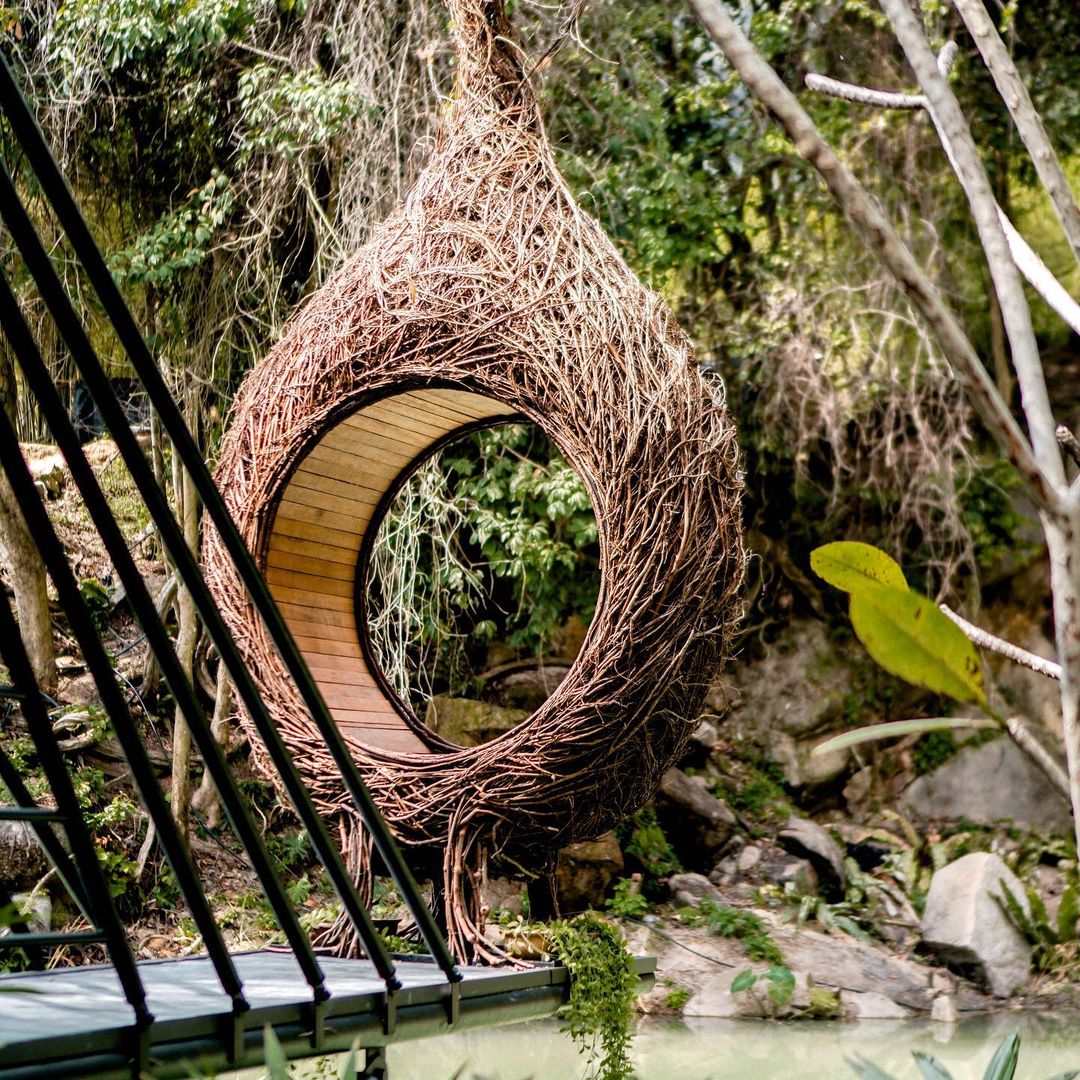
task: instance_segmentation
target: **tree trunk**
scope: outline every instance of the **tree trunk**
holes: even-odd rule
[[[190,815],[192,791],[190,770],[191,764],[191,731],[178,705],[174,714],[172,755],[172,809],[181,837],[186,845],[190,845]],[[182,582],[178,590],[179,625],[176,646],[176,653],[186,677],[193,681],[194,657],[198,636],[198,619],[192,595]],[[198,522],[196,494],[190,475],[180,465],[178,456],[173,456],[173,474],[175,503],[188,546],[197,554],[198,544]]]
[[[40,688],[47,693],[54,693],[57,686],[57,677],[51,617],[48,601],[46,571],[36,543],[27,526],[5,475],[0,471],[0,543],[11,578],[16,604],[16,614],[22,638]],[[12,424],[16,425],[17,404],[15,375],[9,354],[0,348],[0,399]]]

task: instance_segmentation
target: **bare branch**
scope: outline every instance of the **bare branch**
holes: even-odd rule
[[[1064,467],[1053,431],[1055,427],[1027,301],[1000,222],[990,183],[960,106],[942,74],[919,22],[905,0],[880,0],[883,8],[926,96],[930,116],[949,147],[987,259],[1009,341],[1032,446],[1041,472],[1058,494],[1055,510],[1061,514],[1065,485]]]
[[[1080,467],[1080,441],[1072,431],[1064,424],[1059,424],[1056,429],[1056,437],[1059,443],[1076,465]]]
[[[1045,301],[1075,333],[1080,334],[1080,305],[1062,285],[1015,227],[995,199],[994,205],[1010,251],[1018,269]],[[926,95],[888,92],[859,86],[810,72],[805,79],[806,85],[813,90],[854,103],[883,108],[931,110]],[[942,75],[948,75],[957,54],[957,46],[950,41],[937,56],[937,66]],[[937,125],[938,133],[943,149],[959,179],[961,174],[952,145],[946,133]]]
[[[977,46],[1012,117],[1020,137],[1053,204],[1063,230],[1076,259],[1080,263],[1080,211],[1061,165],[1048,136],[1040,115],[1036,110],[1009,54],[981,0],[952,0]]]
[[[1061,680],[1061,667],[1058,663],[1041,657],[993,635],[969,622],[945,604],[940,604],[939,608],[946,615],[961,629],[971,642],[977,646],[1005,657],[1022,666],[1055,680]]]
[[[798,150],[819,172],[862,240],[878,255],[931,328],[944,354],[963,382],[976,410],[1004,453],[1024,479],[1036,503],[1045,509],[1056,509],[1061,496],[1040,467],[1029,444],[954,315],[944,305],[935,287],[865,190],[826,143],[799,102],[756,51],[718,0],[689,0],[705,28],[750,89],[767,106],[787,132]]]
[[[920,110],[925,108],[926,102],[923,94],[912,94],[879,90],[860,86],[814,73],[808,73],[805,78],[805,83],[810,89],[840,99],[881,108],[904,110]]]
[[[1068,776],[1058,763],[1026,726],[1025,722],[1020,717],[1009,717],[1006,722],[1006,730],[1015,743],[1041,770],[1056,788],[1068,799],[1070,795],[1070,788]]]

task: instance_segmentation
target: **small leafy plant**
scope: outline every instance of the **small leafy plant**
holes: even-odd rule
[[[984,1072],[983,1080],[1013,1080],[1018,1063],[1020,1043],[1020,1036],[1015,1032],[1004,1038]],[[952,1075],[937,1059],[920,1051],[913,1051],[913,1055],[923,1080],[953,1080]],[[861,1080],[897,1080],[892,1076],[862,1057],[847,1061]],[[1080,1070],[1068,1070],[1054,1075],[1050,1080],[1072,1080],[1080,1075]]]
[[[649,910],[649,902],[639,890],[639,883],[630,878],[623,878],[615,885],[612,896],[606,902],[607,909],[615,916],[622,917],[638,918],[646,914]]]
[[[571,980],[570,998],[562,1011],[564,1028],[587,1056],[589,1080],[625,1080],[633,1075],[628,1051],[631,1040],[630,1011],[637,987],[637,977],[623,938],[616,926],[591,912],[572,919],[553,922],[546,928],[554,953],[569,969]]]
[[[796,985],[794,975],[786,965],[779,963],[771,966],[764,972],[756,973],[751,969],[745,969],[736,976],[731,985],[731,993],[747,993],[754,997],[762,1008],[774,1017],[790,1003],[794,995]],[[760,989],[764,989],[764,995],[760,994]]]

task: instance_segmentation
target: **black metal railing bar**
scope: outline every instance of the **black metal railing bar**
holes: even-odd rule
[[[52,317],[109,428],[170,554],[232,676],[242,701],[251,713],[314,848],[360,934],[366,950],[391,990],[398,986],[392,962],[361,903],[345,867],[228,632],[191,551],[142,452],[85,331],[60,282],[5,168],[0,164],[0,211]],[[176,658],[171,643],[89,464],[9,286],[0,274],[0,320],[6,328],[27,384],[35,395],[125,588],[138,620],[202,752],[242,845],[248,854],[277,919],[319,1001],[325,996],[324,980],[307,935],[303,931],[254,824],[231,779],[231,775],[192,688]]]
[[[378,810],[249,551],[243,541],[125,303],[4,58],[0,56],[0,105],[46,196],[99,297],[115,332],[193,483],[277,649],[338,768],[359,815],[389,873],[410,910],[427,945],[450,983],[458,982],[460,974],[445,942],[393,837]],[[185,577],[204,622],[248,709],[246,693],[252,682],[208,593],[195,589]],[[86,369],[81,371],[122,453],[120,426],[127,428],[118,404],[91,350],[84,359],[93,361],[100,378],[88,378]],[[36,258],[37,270],[30,269],[57,323],[56,290],[46,297],[39,272],[46,270]],[[295,769],[287,766],[281,777],[287,784]],[[170,548],[179,570],[181,562]],[[193,562],[188,552],[183,562]]]
[[[126,998],[134,1011],[136,1042],[153,1019],[147,1007],[145,993],[125,931],[117,913],[88,828],[82,816],[69,772],[56,740],[48,714],[43,705],[34,673],[7,597],[0,599],[0,655],[16,687],[24,696],[22,710],[40,765],[61,813],[81,882],[89,899],[94,929],[86,934],[31,934],[23,936],[19,944],[40,946],[92,940],[105,942]],[[10,448],[4,436],[15,435],[5,410],[0,407],[0,458],[8,469]],[[29,474],[23,465],[24,475],[36,497]],[[20,465],[22,461],[16,440],[14,450]],[[26,494],[13,484],[18,499]]]

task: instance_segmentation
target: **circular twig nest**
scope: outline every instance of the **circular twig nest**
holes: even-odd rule
[[[736,442],[718,383],[701,378],[689,343],[662,299],[640,283],[597,224],[579,208],[553,163],[534,98],[500,5],[480,0],[451,3],[459,43],[457,91],[430,161],[403,203],[338,274],[314,294],[240,390],[216,476],[242,534],[256,556],[386,819],[403,845],[442,853],[444,915],[457,955],[487,957],[477,887],[487,857],[500,853],[527,867],[542,868],[561,845],[598,836],[647,801],[692,734],[704,693],[723,662],[737,617],[744,562],[740,533],[740,478]],[[442,433],[506,413],[526,417],[544,430],[583,479],[593,499],[601,553],[601,590],[581,654],[549,700],[518,727],[480,746],[460,748],[428,735],[388,697],[364,647],[365,627],[357,625],[357,582],[364,582],[363,541],[398,476]],[[208,535],[206,568],[228,621],[318,805],[339,823],[357,875],[367,873],[365,845],[332,761],[214,533]]]

